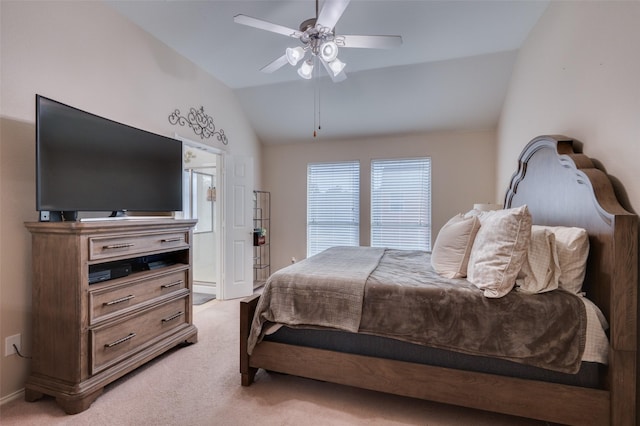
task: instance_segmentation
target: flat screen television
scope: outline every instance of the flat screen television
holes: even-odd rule
[[[166,212],[182,210],[182,141],[149,132],[126,125],[89,113],[36,94],[36,206],[42,220],[54,220],[54,213],[66,212],[62,218],[76,217],[78,212],[120,212],[127,211]],[[51,219],[46,215],[41,212],[52,213]]]

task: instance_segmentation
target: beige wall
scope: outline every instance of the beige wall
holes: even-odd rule
[[[265,190],[271,191],[272,238],[271,243],[272,272],[289,264],[293,256],[299,260],[306,257],[306,183],[307,163],[315,162],[359,160],[361,172],[360,215],[361,220],[360,235],[362,245],[369,245],[370,175],[370,161],[376,159],[428,156],[432,158],[432,243],[443,224],[454,214],[469,210],[474,202],[501,201],[506,187],[496,194],[492,184],[495,179],[495,131],[478,132],[455,132],[383,137],[373,139],[326,142],[320,140],[304,144],[264,146],[263,151],[263,179]],[[514,160],[512,166],[514,172],[516,164]]]
[[[217,127],[224,129],[229,139],[228,148],[235,154],[260,158],[260,146],[231,90],[100,2],[18,1],[1,0],[0,5],[1,24],[0,179],[0,344],[0,399],[10,397],[22,388],[29,369],[29,361],[14,356],[4,357],[4,338],[13,334],[22,333],[24,353],[30,353],[31,286],[30,281],[30,236],[23,225],[24,221],[38,220],[35,208],[35,124],[35,93],[40,94],[112,119],[157,133],[171,136],[177,131],[180,136],[193,139],[197,137],[189,128],[173,126],[168,122],[168,116],[176,107],[186,112],[191,107],[204,107],[206,113],[212,116]],[[206,140],[202,142],[222,148],[217,141]]]
[[[598,160],[606,167],[606,171],[622,183],[628,194],[630,205],[637,213],[640,208],[640,168],[638,164],[640,157],[640,2],[552,2],[530,34],[518,57],[502,115],[498,139],[497,188],[506,187],[513,169],[513,163],[526,143],[536,136],[544,134],[562,134],[581,141],[586,155]]]

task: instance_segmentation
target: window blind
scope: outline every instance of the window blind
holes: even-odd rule
[[[307,257],[311,256],[333,246],[359,246],[359,161],[350,161],[348,162],[326,163],[316,163],[308,164],[307,179]]]
[[[371,168],[371,246],[413,250],[431,250],[431,163],[430,158],[410,158],[412,159],[372,160]]]

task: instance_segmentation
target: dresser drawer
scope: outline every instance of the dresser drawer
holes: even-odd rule
[[[188,298],[184,297],[136,314],[125,320],[90,330],[91,348],[91,374],[95,374],[154,343],[182,326],[188,326],[187,309]]]
[[[144,278],[134,281],[128,281],[112,286],[89,292],[89,302],[90,324],[94,324],[99,321],[131,310],[154,299],[164,297],[170,297],[187,288],[188,277],[187,272],[188,266],[184,266],[184,269],[159,275],[158,274],[148,275]]]
[[[136,234],[112,236],[98,236],[89,238],[89,260],[100,260],[112,258],[119,258],[125,256],[163,251],[170,249],[177,249],[189,247],[188,231],[181,232],[177,231],[175,232],[159,233],[157,232],[145,234],[136,233]]]

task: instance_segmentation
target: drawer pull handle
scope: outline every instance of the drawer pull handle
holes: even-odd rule
[[[182,241],[182,238],[180,237],[173,237],[175,238],[171,238],[161,239],[161,243],[177,242]]]
[[[184,282],[181,280],[175,282],[161,285],[161,288],[164,289],[172,287],[178,285],[182,284]]]
[[[109,306],[124,302],[125,302],[134,298],[136,297],[133,295],[129,295],[124,297],[107,302],[104,302],[103,305],[105,306]]]
[[[125,342],[135,337],[136,335],[136,333],[130,333],[130,334],[126,336],[111,343],[105,344],[105,348],[110,348]]]
[[[162,322],[163,323],[168,322],[180,317],[185,313],[181,311],[177,313],[161,320]]]
[[[107,245],[103,246],[103,249],[107,250],[108,249],[116,249],[133,247],[136,244],[132,243],[121,243],[119,244],[115,244]]]

